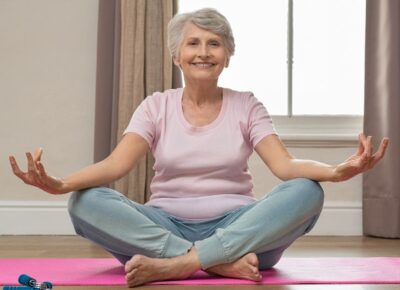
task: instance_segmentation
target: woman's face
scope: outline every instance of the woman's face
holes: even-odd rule
[[[228,66],[228,58],[225,46],[221,37],[209,31],[200,28],[190,22],[185,25],[183,32],[183,40],[179,49],[179,53],[174,59],[174,63],[182,69],[185,79],[191,81],[204,81],[217,80],[224,68]]]

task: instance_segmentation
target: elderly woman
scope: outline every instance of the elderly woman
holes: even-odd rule
[[[323,191],[317,181],[343,181],[372,168],[384,155],[389,140],[384,137],[377,152],[372,154],[371,136],[360,134],[358,151],[343,163],[333,166],[314,161],[296,159],[289,154],[277,135],[265,107],[249,92],[240,92],[218,86],[218,79],[234,52],[235,45],[230,26],[224,16],[212,9],[203,9],[195,12],[176,15],[169,24],[169,47],[175,64],[182,69],[186,87],[155,93],[145,99],[134,113],[121,141],[108,158],[61,179],[49,176],[40,160],[43,151],[37,150],[34,156],[27,152],[29,172],[21,172],[13,156],[10,160],[14,173],[26,183],[36,186],[52,194],[59,194],[75,191],[70,198],[69,211],[77,233],[103,247],[125,265],[126,279],[130,287],[157,280],[184,278],[201,269],[214,274],[257,281],[261,279],[259,269],[267,269],[277,263],[285,249],[298,238],[311,230],[317,220],[323,206]],[[155,158],[155,175],[151,184],[152,199],[144,205],[133,202],[114,190],[98,186],[114,181],[128,173],[150,149]],[[258,201],[252,193],[252,181],[247,162],[254,149],[276,177],[285,181]]]

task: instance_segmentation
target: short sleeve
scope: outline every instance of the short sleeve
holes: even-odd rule
[[[276,134],[276,132],[271,118],[267,110],[263,104],[252,94],[247,98],[248,118],[248,134],[251,144],[253,148],[266,136],[272,134]]]
[[[156,128],[155,130],[156,116],[156,112],[157,108],[152,100],[152,96],[149,96],[141,102],[141,103],[134,112],[128,125],[123,134],[124,135],[127,133],[135,133],[139,135],[145,139],[151,148],[152,148],[155,136]]]

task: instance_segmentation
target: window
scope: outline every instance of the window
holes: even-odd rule
[[[236,42],[236,54],[231,58],[230,67],[220,76],[220,85],[239,90],[251,90],[264,103],[272,116],[322,116],[331,117],[345,116],[348,121],[350,116],[358,116],[358,127],[363,113],[364,78],[364,41],[365,19],[365,0],[297,0],[293,1],[271,0],[266,1],[254,0],[241,1],[223,0],[181,0],[179,4],[179,12],[185,12],[207,7],[215,8],[227,17],[231,24]],[[293,71],[288,70],[288,44],[292,38]],[[288,30],[289,10],[291,2],[293,6],[293,35]],[[292,97],[288,97],[289,87],[292,91]]]
[[[364,85],[365,10],[365,0],[295,0],[293,12],[294,16],[293,53],[293,115],[307,114],[350,115],[363,115]]]

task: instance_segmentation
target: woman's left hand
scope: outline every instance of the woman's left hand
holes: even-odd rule
[[[359,136],[359,144],[358,148],[357,153],[348,158],[347,160],[340,164],[335,167],[333,181],[344,181],[349,179],[360,173],[367,171],[373,168],[383,157],[386,149],[389,143],[389,139],[385,137],[381,142],[379,148],[375,154],[373,154],[372,136],[366,137],[362,132]]]

